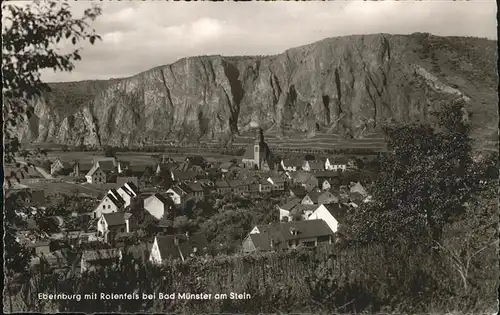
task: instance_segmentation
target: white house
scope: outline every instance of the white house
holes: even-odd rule
[[[348,162],[346,159],[342,158],[334,158],[330,157],[326,159],[324,168],[327,170],[340,171],[338,170],[344,171],[346,170],[348,166]]]
[[[321,171],[325,169],[325,163],[321,161],[309,161],[305,160],[301,169],[307,172],[310,172]]]
[[[124,185],[117,189],[117,192],[120,197],[125,201],[124,206],[125,208],[130,205],[131,201],[131,199],[139,195],[139,190],[135,184],[131,182],[128,182],[124,184]]]
[[[324,220],[333,232],[336,233],[338,230],[339,225],[343,222],[345,216],[345,212],[347,211],[346,207],[338,203],[336,204],[320,205],[312,214],[308,216],[307,220],[315,220],[319,219]]]
[[[157,219],[161,219],[165,214],[168,211],[170,202],[166,199],[169,197],[165,197],[162,195],[157,193],[152,195],[148,197],[144,200],[144,209]]]
[[[111,213],[103,214],[98,221],[97,226],[97,235],[104,238],[105,242],[111,239],[119,233],[131,233],[131,225],[130,221],[131,213],[117,212],[115,213]]]
[[[285,181],[282,179],[278,177],[274,176],[275,177],[271,177],[267,178],[267,181],[272,184],[272,190],[275,191],[284,191],[284,189]]]
[[[283,159],[280,164],[283,170],[286,171],[294,172],[300,169],[301,169],[303,162],[299,159]]]
[[[102,184],[106,183],[107,179],[106,173],[97,165],[94,165],[85,176],[86,179],[88,183],[93,184]]]
[[[175,205],[180,205],[184,203],[187,199],[188,195],[188,192],[186,191],[178,185],[175,186],[167,190],[167,192],[166,192],[170,198],[171,198]]]
[[[100,218],[104,214],[116,212],[124,207],[125,202],[114,188],[108,192],[108,193],[102,200],[98,205],[93,212],[93,218]]]

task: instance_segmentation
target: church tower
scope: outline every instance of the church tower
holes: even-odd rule
[[[256,132],[256,134],[254,146],[254,165],[256,165],[260,170],[261,166],[261,160],[266,157],[265,156],[265,152],[263,152],[263,151],[265,147],[264,137],[262,128],[258,128]]]

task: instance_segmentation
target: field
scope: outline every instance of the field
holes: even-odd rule
[[[108,184],[98,185],[85,183],[79,184],[71,182],[61,181],[41,181],[41,182],[29,184],[30,188],[36,188],[43,189],[46,196],[55,194],[59,193],[69,195],[83,195],[91,197],[97,198],[101,196],[111,188],[116,188],[116,184]]]
[[[87,151],[83,152],[73,151],[68,152],[58,151],[51,151],[47,153],[47,157],[52,160],[58,158],[67,162],[79,161],[82,163],[92,163],[93,158],[103,157],[102,152],[97,152]],[[157,163],[155,159],[151,156],[158,155],[163,153],[143,152],[117,152],[116,155],[117,160],[130,162],[134,166],[142,166],[153,165]],[[177,161],[183,161],[187,155],[200,155],[210,162],[221,162],[228,161],[234,158],[241,158],[237,156],[224,155],[213,153],[165,153],[165,156],[173,157],[172,158]]]
[[[375,151],[384,151],[386,146],[383,135],[375,133],[366,134],[362,138],[356,139],[342,139],[341,135],[324,132],[317,132],[313,137],[306,137],[306,135],[283,138],[278,138],[276,134],[272,132],[264,132],[265,140],[271,149],[275,148],[298,149],[371,149]],[[244,134],[235,138],[232,145],[246,145],[252,143],[256,137],[252,134]]]

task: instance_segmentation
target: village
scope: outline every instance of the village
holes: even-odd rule
[[[268,215],[244,232],[234,253],[252,253],[258,251],[278,251],[306,247],[327,246],[340,241],[342,236],[340,229],[347,211],[354,210],[363,203],[370,202],[371,197],[368,191],[371,183],[359,168],[355,159],[340,156],[323,159],[299,158],[288,158],[276,160],[265,140],[263,132],[260,128],[255,131],[255,142],[249,145],[241,159],[228,162],[212,163],[200,156],[188,156],[182,161],[177,161],[164,154],[155,165],[150,165],[156,179],[154,183],[144,175],[144,171],[114,157],[98,157],[92,161],[71,163],[57,159],[51,161],[50,168],[34,167],[45,178],[70,180],[82,186],[96,185],[105,189],[99,198],[91,197],[93,207],[76,212],[62,210],[58,213],[47,213],[45,190],[32,187],[29,174],[18,183],[14,183],[10,189],[14,191],[27,191],[33,216],[24,216],[24,224],[17,228],[17,241],[30,249],[32,256],[32,267],[37,268],[42,264],[49,265],[51,270],[67,270],[71,268],[82,273],[96,271],[99,267],[112,264],[126,254],[131,256],[138,263],[148,261],[157,265],[174,259],[183,261],[200,256],[214,256],[219,253],[216,240],[207,239],[207,235],[198,229],[189,228],[186,217],[197,219],[195,208],[202,208],[209,198],[222,203],[218,211],[226,209],[225,201],[235,198],[251,205],[257,197],[260,201],[274,200],[276,204],[270,208]],[[73,255],[65,254],[69,248]],[[40,221],[47,227],[42,229]]]

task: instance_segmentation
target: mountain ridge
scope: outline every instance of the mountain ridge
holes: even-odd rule
[[[278,137],[296,133],[313,134],[321,130],[347,137],[359,137],[366,131],[377,130],[381,125],[394,120],[404,122],[429,120],[429,112],[458,96],[468,102],[475,138],[480,139],[495,131],[499,118],[496,110],[498,78],[495,67],[497,58],[496,41],[477,38],[453,37],[441,37],[423,33],[407,35],[373,34],[327,38],[314,43],[288,49],[279,55],[259,56],[231,56],[215,55],[182,58],[171,64],[156,67],[126,78],[107,80],[60,83],[50,83],[52,91],[35,102],[35,116],[21,134],[27,140],[68,144],[111,145],[123,146],[150,143],[154,141],[178,141],[190,143],[237,135],[256,126],[275,129]]]

